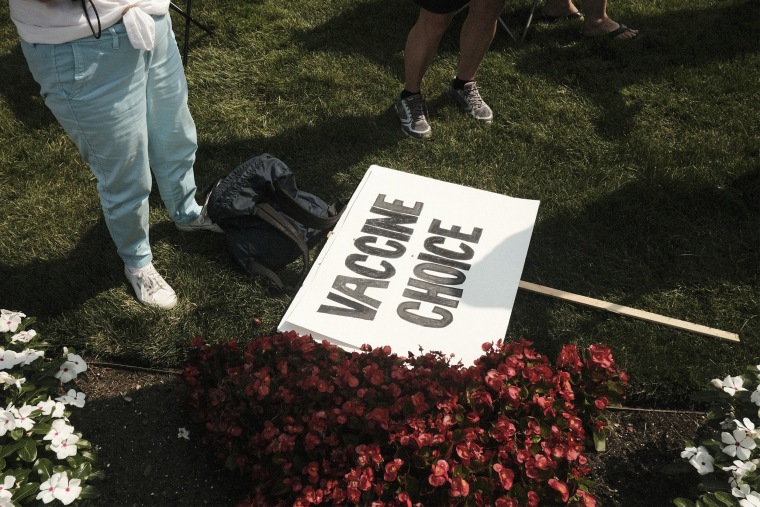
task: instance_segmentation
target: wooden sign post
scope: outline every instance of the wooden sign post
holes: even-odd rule
[[[684,321],[616,304],[571,293],[521,280],[519,284],[519,288],[533,292],[592,307],[635,318],[645,320],[696,333],[734,342],[740,342],[738,334],[711,328],[705,326]]]

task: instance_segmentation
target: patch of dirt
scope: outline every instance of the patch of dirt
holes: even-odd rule
[[[185,404],[183,385],[176,374],[91,365],[88,371],[89,381],[79,385],[87,395],[85,407],[74,412],[71,422],[93,445],[99,457],[99,466],[106,474],[106,479],[96,484],[102,495],[98,504],[113,507],[161,506],[233,506],[246,495],[246,481],[236,472],[225,469],[201,442],[200,429],[194,425]],[[696,438],[704,416],[693,412],[635,410],[617,410],[610,413],[611,423],[606,453],[588,452],[598,507],[669,507],[676,496],[693,497],[698,477],[696,473],[671,477],[663,473],[661,468],[678,458],[686,440]],[[189,440],[179,436],[181,427],[189,431]]]
[[[600,507],[672,507],[675,497],[696,498],[696,487],[700,479],[695,469],[686,474],[673,475],[664,473],[663,468],[679,459],[686,440],[696,440],[705,417],[704,413],[623,409],[625,410],[610,410],[611,423],[605,452],[589,452],[588,456],[592,471],[592,477],[596,482],[593,492]]]
[[[237,472],[225,469],[201,442],[200,428],[193,425],[191,417],[186,407],[182,382],[177,375],[152,373],[104,367],[94,367],[90,365],[87,373],[90,380],[80,383],[80,388],[87,394],[85,407],[74,411],[71,418],[73,425],[91,443],[99,458],[99,466],[106,474],[105,480],[93,484],[101,491],[100,505],[112,507],[153,506],[233,506],[246,495],[245,483]],[[181,427],[189,431],[189,440],[179,436]]]

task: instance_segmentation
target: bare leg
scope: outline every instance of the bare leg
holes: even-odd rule
[[[491,43],[496,31],[497,20],[503,9],[504,0],[472,0],[469,5],[468,15],[464,22],[460,36],[460,58],[456,77],[463,80],[474,80],[477,70]]]
[[[420,92],[422,79],[432,61],[435,57],[441,39],[455,13],[445,14],[436,14],[421,8],[420,13],[417,21],[410,31],[407,38],[404,55],[405,83],[405,89],[411,92]]]
[[[585,14],[585,18],[582,29],[583,34],[591,37],[604,35],[610,33],[619,28],[619,24],[608,17],[606,13],[607,0],[587,0],[584,6]],[[614,38],[621,40],[629,40],[638,37],[638,30],[629,29]]]
[[[542,11],[545,16],[554,17],[558,17],[579,12],[571,0],[548,0]]]

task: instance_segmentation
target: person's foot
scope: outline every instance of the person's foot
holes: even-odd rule
[[[207,216],[205,206],[201,213],[193,220],[184,224],[177,223],[175,224],[178,229],[185,232],[208,231],[218,233],[224,233],[224,231]]]
[[[493,113],[490,107],[484,101],[480,95],[478,88],[475,81],[470,81],[465,84],[462,90],[454,88],[452,80],[452,84],[449,88],[449,95],[457,104],[462,111],[467,113],[477,120],[486,123],[491,123],[493,119]]]
[[[163,309],[171,309],[175,307],[177,302],[177,297],[174,291],[154,268],[152,263],[142,268],[132,268],[125,266],[124,272],[134,291],[138,300],[145,305],[157,307]]]
[[[583,21],[583,15],[575,6],[572,2],[565,0],[549,0],[543,8],[539,19],[546,21],[552,22],[565,19]]]
[[[418,138],[430,138],[432,134],[432,130],[427,118],[427,108],[424,100],[419,92],[404,98],[399,97],[395,103],[395,108],[401,123],[401,128],[404,133],[411,137]]]
[[[588,20],[584,23],[581,31],[584,36],[592,38],[597,38],[602,37],[617,41],[631,41],[637,39],[641,34],[639,30],[629,28],[626,25],[620,24],[608,18],[595,22],[591,22]]]

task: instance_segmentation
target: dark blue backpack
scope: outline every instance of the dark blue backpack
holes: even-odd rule
[[[207,193],[206,210],[210,219],[224,230],[230,251],[237,264],[249,275],[264,275],[274,282],[279,288],[283,288],[283,283],[275,271],[283,268],[300,257],[304,261],[297,287],[303,282],[309,267],[309,249],[326,236],[327,232],[333,228],[340,216],[334,206],[329,206],[320,198],[312,194],[298,190],[293,173],[282,161],[268,154],[262,154],[243,163],[229,174],[213,183]]]

